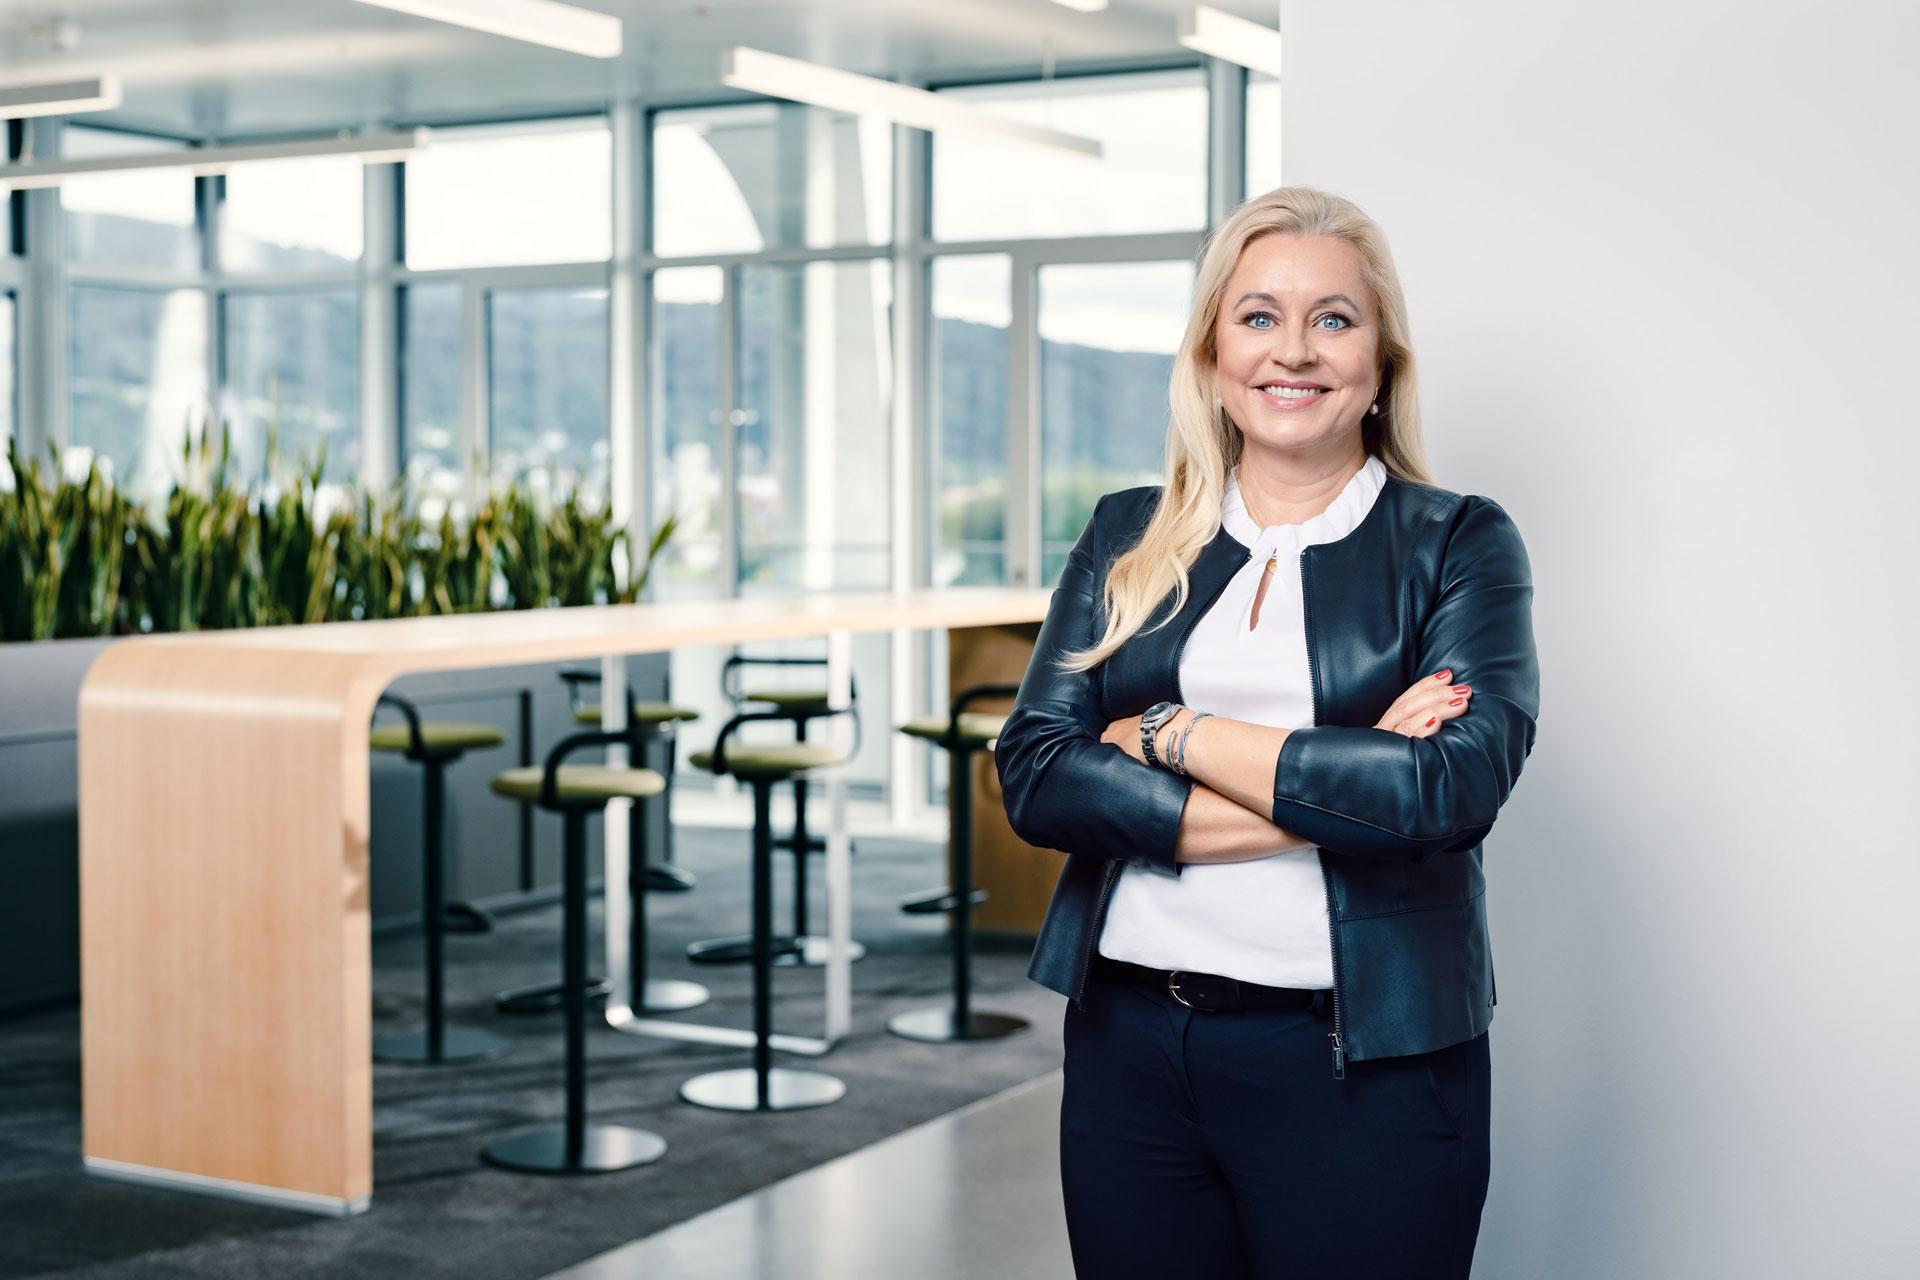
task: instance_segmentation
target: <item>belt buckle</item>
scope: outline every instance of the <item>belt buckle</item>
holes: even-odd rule
[[[1182,971],[1169,971],[1167,985],[1169,993],[1179,1004],[1192,1010],[1207,1011],[1201,1007],[1190,1002],[1181,994],[1179,987],[1179,979]]]

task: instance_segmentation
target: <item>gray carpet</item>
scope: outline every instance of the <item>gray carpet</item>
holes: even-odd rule
[[[1021,1014],[1035,1023],[1030,1032],[1002,1041],[945,1046],[905,1041],[883,1030],[892,1013],[946,1000],[949,972],[943,920],[899,914],[897,899],[942,879],[942,850],[931,844],[863,839],[854,858],[854,929],[870,953],[854,966],[854,1031],[824,1058],[779,1058],[838,1075],[849,1085],[845,1100],[823,1109],[769,1115],[711,1112],[679,1101],[678,1084],[703,1070],[748,1065],[748,1051],[629,1037],[602,1027],[590,1032],[590,1117],[658,1131],[671,1148],[656,1164],[616,1174],[564,1179],[505,1173],[479,1164],[479,1149],[501,1135],[561,1118],[561,1015],[509,1018],[493,1013],[490,993],[558,973],[558,906],[503,917],[493,934],[451,937],[448,989],[456,1020],[516,1037],[515,1049],[488,1064],[427,1069],[375,1065],[374,1200],[369,1214],[340,1221],[101,1181],[81,1174],[77,1011],[57,1011],[0,1023],[0,1277],[406,1277],[445,1275],[481,1280],[532,1280],[1059,1066],[1061,999],[1024,979],[1028,943],[982,941],[976,967],[977,1007]],[[686,941],[744,930],[747,919],[747,833],[683,828],[678,834],[678,862],[701,877],[695,892],[651,898],[656,976],[690,978],[712,987],[715,1000],[681,1018],[746,1027],[750,1016],[747,969],[689,966],[681,956]],[[421,1006],[418,938],[399,937],[374,944],[375,1033],[412,1027]],[[817,1036],[822,1020],[818,970],[776,970],[778,1027]],[[776,864],[784,919],[790,860],[781,853]]]

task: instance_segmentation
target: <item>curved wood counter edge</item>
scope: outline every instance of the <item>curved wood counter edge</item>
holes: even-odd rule
[[[400,674],[864,631],[968,627],[1043,620],[1049,591],[956,589],[542,610],[132,638],[109,648],[95,661],[79,696],[79,758],[84,1149],[90,1167],[189,1185],[219,1183],[351,1211],[371,1195],[370,947],[367,856],[370,816],[367,729],[377,696]]]

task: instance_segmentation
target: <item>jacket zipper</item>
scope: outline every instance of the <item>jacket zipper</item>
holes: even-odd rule
[[[1341,969],[1337,930],[1334,923],[1335,896],[1329,871],[1322,853],[1319,858],[1327,904],[1329,938],[1333,975],[1332,1002],[1334,1029],[1328,1033],[1332,1048],[1333,1079],[1344,1080],[1346,1055],[1341,1033],[1340,979]],[[1302,548],[1299,559],[1302,591],[1303,619],[1305,623],[1310,676],[1310,693],[1313,724],[1319,725],[1319,705],[1320,679],[1314,660],[1313,635],[1309,605],[1306,549]]]
[[[1123,869],[1122,863],[1117,860],[1109,860],[1099,900],[1089,933],[1076,1001],[1082,1001],[1089,972],[1099,937],[1104,927],[1104,917],[1112,892]],[[1234,575],[1228,574],[1186,626],[1175,652],[1173,667],[1173,679],[1176,701],[1184,700],[1179,680],[1179,666],[1192,631],[1200,618],[1217,600]],[[1250,552],[1242,559],[1242,567],[1250,556]]]

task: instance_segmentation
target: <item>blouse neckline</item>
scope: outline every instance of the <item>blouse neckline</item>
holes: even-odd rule
[[[1221,526],[1234,539],[1254,551],[1272,551],[1285,542],[1299,547],[1338,540],[1350,534],[1371,508],[1387,477],[1385,467],[1376,456],[1371,455],[1323,512],[1303,522],[1261,528],[1249,514],[1237,481],[1238,465],[1229,472],[1222,502]]]

